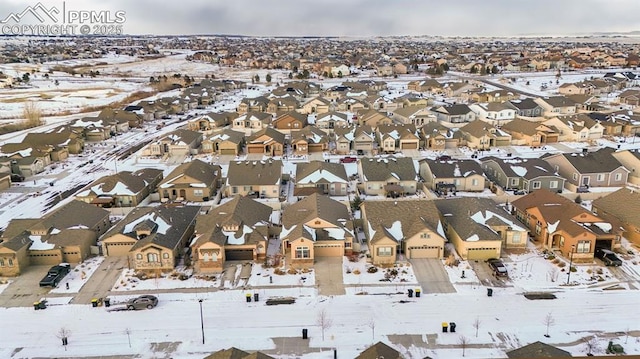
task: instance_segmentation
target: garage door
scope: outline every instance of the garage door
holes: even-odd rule
[[[248,153],[264,153],[264,148],[260,147],[247,147]]]
[[[416,149],[418,148],[418,144],[416,143],[403,143],[402,148],[403,149]]]
[[[226,250],[225,253],[226,260],[253,260],[253,250]]]
[[[440,258],[441,247],[435,246],[420,246],[418,247],[409,247],[409,259],[424,258]]]
[[[236,155],[236,150],[234,149],[221,149],[220,152],[221,155]]]
[[[493,258],[499,258],[499,254],[498,249],[494,248],[469,248],[467,252],[467,260],[485,260]]]
[[[103,253],[107,256],[124,256],[128,255],[129,251],[132,247],[132,243],[105,243],[105,253]]]
[[[338,243],[336,244],[318,244],[314,245],[314,255],[317,257],[335,257],[344,255],[344,248],[342,243]]]

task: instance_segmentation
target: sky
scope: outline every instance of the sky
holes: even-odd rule
[[[640,11],[640,0],[549,0],[527,1],[503,0],[457,0],[453,1],[431,0],[268,0],[192,0],[170,1],[146,0],[105,0],[98,2],[82,0],[66,0],[65,9],[83,10],[124,11],[126,18],[122,28],[126,34],[186,35],[199,34],[225,34],[259,36],[344,36],[349,37],[419,35],[466,36],[571,35],[599,32],[623,32],[640,30],[636,16]],[[0,19],[4,19],[8,14],[21,12],[28,6],[35,6],[38,0],[5,0],[0,3]],[[46,7],[56,6],[62,9],[62,1],[42,0]]]

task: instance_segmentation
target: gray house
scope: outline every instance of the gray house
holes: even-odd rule
[[[565,179],[557,173],[551,165],[543,160],[536,158],[527,159],[519,158],[501,159],[494,157],[486,157],[481,160],[483,169],[486,176],[493,182],[506,190],[522,190],[529,192],[542,188],[547,189],[553,192],[562,192],[565,183]]]
[[[544,111],[543,107],[541,106],[531,98],[527,98],[520,100],[510,100],[506,102],[507,106],[508,106],[516,110],[517,116],[528,117],[540,117],[543,115]]]

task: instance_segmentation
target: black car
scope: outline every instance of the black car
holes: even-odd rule
[[[23,175],[17,174],[11,174],[10,178],[12,182],[22,182],[26,179],[25,178]]]
[[[489,259],[487,262],[494,272],[495,275],[500,276],[508,276],[508,272],[505,265],[504,265],[500,259]]]
[[[39,283],[40,287],[44,287],[48,286],[52,287],[56,287],[61,280],[70,272],[70,264],[66,263],[61,263],[61,264],[54,266],[50,268],[47,274]]]
[[[606,266],[621,266],[622,264],[622,260],[613,252],[607,249],[601,248],[597,248],[595,252],[595,256],[603,261]]]

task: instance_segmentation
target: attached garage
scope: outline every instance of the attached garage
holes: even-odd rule
[[[234,149],[220,149],[220,154],[223,155],[237,155],[236,150]]]
[[[493,258],[500,258],[500,252],[499,248],[482,247],[478,248],[467,248],[467,260],[485,260]]]
[[[441,258],[441,254],[444,248],[437,246],[418,246],[416,247],[409,247],[407,255],[409,259],[426,258]]]
[[[316,243],[314,246],[314,253],[315,257],[338,257],[344,255],[344,243],[340,242],[341,243]]]
[[[264,147],[260,146],[259,147],[255,146],[247,146],[247,149],[248,153],[264,153]]]
[[[403,150],[418,149],[418,143],[416,142],[407,142],[402,144],[401,149]]]
[[[226,248],[225,253],[225,257],[227,261],[238,260],[253,260],[253,250],[251,249],[235,249],[231,250]]]
[[[132,243],[120,243],[117,242],[113,243],[103,243],[104,249],[103,253],[107,256],[126,256],[129,252],[133,245]]]

